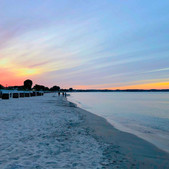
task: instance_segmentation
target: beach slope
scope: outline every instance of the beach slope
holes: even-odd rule
[[[147,142],[133,135],[117,130],[104,119],[91,113],[79,108],[74,104],[68,101],[63,97],[59,97],[53,94],[47,94],[42,97],[25,98],[5,100],[0,100],[0,105],[1,109],[0,114],[0,169],[12,169],[16,168],[21,169],[29,168],[32,169],[37,168],[44,169],[48,168],[53,169],[59,168],[60,169],[76,168],[80,169],[111,168],[165,168],[169,167],[169,155]]]
[[[109,165],[107,165],[111,168],[114,164],[118,163],[125,163],[125,167],[130,168],[130,167],[137,168],[165,168],[167,169],[169,165],[169,154],[159,149],[152,144],[132,134],[125,132],[119,131],[119,130],[115,128],[103,118],[95,115],[91,113],[80,108],[78,108],[77,111],[82,114],[85,120],[83,125],[89,127],[91,132],[95,138],[108,144],[110,146],[107,150],[107,155],[105,152],[105,154],[109,160]]]

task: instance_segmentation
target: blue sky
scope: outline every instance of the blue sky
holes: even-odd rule
[[[34,82],[49,86],[56,85],[66,88],[70,87],[79,88],[169,88],[169,13],[168,9],[169,5],[169,1],[135,0],[126,1],[122,0],[117,1],[113,0],[104,1],[98,0],[70,0],[68,1],[64,0],[60,1],[56,0],[5,0],[0,1],[0,74],[2,78],[0,84],[17,85],[27,78],[31,78]]]

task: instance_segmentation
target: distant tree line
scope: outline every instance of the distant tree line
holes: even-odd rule
[[[33,84],[32,80],[28,79],[24,81],[23,86],[13,86],[5,87],[0,84],[0,89],[4,89],[15,90],[13,89],[20,90],[29,90],[44,91],[50,91],[52,92],[57,91],[73,91],[73,88],[66,89],[62,89],[58,86],[56,85],[50,88],[43,85],[35,84],[33,88],[32,86]]]
[[[36,84],[33,88],[33,90],[40,91],[59,91],[60,89],[60,87],[58,86],[54,86],[50,88],[49,88],[45,86]]]

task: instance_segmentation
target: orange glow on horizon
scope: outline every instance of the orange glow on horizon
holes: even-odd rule
[[[113,88],[108,88],[111,89],[169,89],[169,82],[159,82],[155,83],[150,83],[142,84],[132,85],[119,87]]]
[[[10,79],[4,79],[0,81],[0,84],[4,86],[4,87],[9,86],[19,86],[23,85],[24,80],[27,80],[22,78],[21,79],[17,79],[14,77],[10,77]]]
[[[26,66],[19,64],[17,64],[14,62],[9,58],[4,58],[0,59],[0,84],[4,86],[8,86],[23,85],[23,81],[27,79],[35,78],[36,75],[41,75],[42,78],[43,73],[46,72],[53,70],[52,67],[50,70],[49,65],[47,65],[43,67],[36,67]],[[169,79],[147,79],[149,80],[144,80],[131,82],[127,82],[129,83],[125,85],[122,83],[106,84],[86,85],[73,86],[73,88],[78,89],[124,89],[169,89]],[[62,76],[61,74],[57,76]],[[109,87],[111,86],[116,86],[114,87]],[[134,85],[129,85],[129,84],[133,84]],[[56,68],[59,69],[59,67]]]
[[[155,82],[157,83],[152,83],[140,84],[132,85],[112,87],[109,87],[105,88],[107,87],[102,87],[98,88],[96,84],[96,86],[92,85],[84,86],[80,85],[82,86],[78,85],[80,86],[75,86],[76,89],[107,89],[114,90],[119,89],[123,90],[128,89],[169,89],[169,82]]]
[[[41,73],[41,71],[39,69],[35,68],[31,68],[21,65],[17,65],[19,64],[14,63],[8,58],[2,58],[4,59],[0,59],[0,84],[4,86],[10,86],[23,85],[23,81],[27,79],[27,77],[33,77],[33,76]]]

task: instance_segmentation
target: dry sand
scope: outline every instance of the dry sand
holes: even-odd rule
[[[6,100],[0,100],[0,169],[33,169],[37,168],[44,169],[50,169],[75,168],[79,169],[112,168],[167,168],[169,165],[169,155],[147,142],[133,135],[119,131],[112,126],[104,119],[91,113],[76,107],[73,103],[68,102],[65,98],[61,97],[53,96],[53,94],[47,94],[42,97],[25,98]]]

